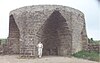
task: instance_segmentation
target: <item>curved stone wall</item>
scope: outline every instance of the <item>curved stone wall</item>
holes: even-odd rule
[[[83,48],[86,43],[87,45],[87,36],[85,26],[84,14],[80,11],[66,6],[56,5],[37,5],[33,6],[28,6],[16,9],[10,12],[10,16],[12,15],[14,18],[16,24],[19,30],[19,33],[20,37],[18,42],[20,43],[20,53],[25,54],[37,56],[37,51],[36,46],[39,41],[40,41],[44,44],[44,48],[43,53],[45,55],[60,55],[64,56],[71,55],[71,54],[79,51]],[[12,41],[12,37],[9,35],[9,44]],[[17,35],[15,35],[14,39]],[[12,28],[14,27],[9,27]],[[10,29],[9,31],[11,31]],[[10,32],[8,33],[10,34]]]

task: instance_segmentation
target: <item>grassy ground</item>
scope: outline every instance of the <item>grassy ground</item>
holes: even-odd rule
[[[99,44],[100,46],[100,40],[92,40],[88,39],[88,43],[94,44],[95,45]]]
[[[96,44],[99,44],[100,46],[100,40],[94,40],[96,41],[90,43]]]
[[[86,59],[94,61],[100,61],[99,58],[100,60],[100,53],[95,52],[93,51],[89,52],[85,51],[81,51],[79,52],[78,52],[72,55],[74,56],[74,57]]]
[[[5,44],[7,40],[8,39],[0,39],[1,44]]]

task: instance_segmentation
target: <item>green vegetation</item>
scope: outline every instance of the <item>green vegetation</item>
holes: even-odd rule
[[[95,40],[97,41],[91,42],[94,44],[100,44],[100,40]]]
[[[7,41],[7,39],[0,39],[0,44],[5,44]]]
[[[100,40],[93,40],[93,38],[91,38],[87,40],[89,41],[87,42],[94,44],[95,45],[100,44]]]
[[[86,59],[94,61],[100,61],[99,58],[100,60],[100,53],[99,53],[92,51],[91,52],[85,51],[81,51],[79,52],[78,52],[72,55],[74,56],[74,57]]]

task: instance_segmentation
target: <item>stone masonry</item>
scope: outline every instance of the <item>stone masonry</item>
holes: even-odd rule
[[[44,46],[43,51],[43,55],[52,55],[63,56],[67,56],[79,51],[85,48],[87,43],[87,37],[85,23],[84,14],[80,11],[76,9],[65,6],[57,5],[35,5],[31,6],[27,6],[20,8],[14,10],[10,12],[9,19],[9,31],[8,44],[13,52],[14,53],[20,53],[21,55],[25,55],[37,56],[37,49],[36,45],[41,41],[42,42]]]

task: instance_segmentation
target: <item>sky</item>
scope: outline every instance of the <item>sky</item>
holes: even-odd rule
[[[51,5],[62,5],[71,7],[79,10],[83,12],[85,16],[86,28],[87,34],[89,38],[93,38],[95,40],[100,40],[100,17],[99,19],[100,15],[100,11],[99,13],[100,7],[100,1],[98,0],[0,0],[0,10],[1,8],[0,13],[0,38],[6,38],[8,37],[9,27],[9,15],[10,11],[15,9],[18,8],[25,6],[36,5],[46,5],[44,4]]]

